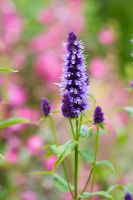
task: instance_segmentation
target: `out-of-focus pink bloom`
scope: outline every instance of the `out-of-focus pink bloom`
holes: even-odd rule
[[[11,86],[11,89],[10,87],[8,94],[9,92],[9,102],[11,105],[17,107],[15,106],[20,106],[24,104],[25,103],[27,99],[27,95],[25,89],[23,87],[19,86],[13,86],[15,85]]]
[[[43,138],[40,136],[31,136],[30,138],[29,136],[27,143],[27,147],[28,151],[32,154],[36,154],[37,153],[41,150],[43,143]]]
[[[63,200],[71,200],[72,198],[70,193],[66,193],[65,196],[63,194]]]
[[[21,108],[20,108],[16,110],[15,111],[13,114],[15,116],[17,116],[28,119],[29,121],[33,122],[33,123],[38,121],[40,117],[39,112],[38,112],[35,110],[27,107],[23,107]],[[17,124],[19,125],[15,125],[8,128],[9,130],[14,132],[15,131],[20,131],[24,130],[25,126],[25,124],[19,124],[21,125]]]
[[[8,146],[9,148],[7,152],[5,158],[6,156],[6,160],[11,164],[13,164],[17,163],[19,156],[20,141],[18,138],[14,137],[13,137],[9,139],[8,142]]]
[[[57,157],[55,156],[51,156],[48,160],[47,158],[46,165],[46,166],[48,170],[52,170],[57,159]]]
[[[92,59],[90,63],[90,70],[93,76],[97,78],[102,78],[106,73],[107,69],[105,68],[107,68],[105,63],[103,59],[99,57],[96,57]]]
[[[51,82],[55,82],[59,80],[60,72],[61,71],[60,66],[61,68],[60,63],[58,57],[52,52],[47,52],[47,53],[40,55],[37,59],[35,63],[35,70],[39,76],[40,76],[46,80]]]
[[[18,159],[18,151],[17,151],[14,149],[9,149],[6,154],[5,157],[7,161],[11,164],[13,164],[17,163]]]
[[[105,28],[102,30],[101,31],[98,36],[99,42],[105,45],[109,45],[113,43],[115,40],[116,39],[114,31],[110,28]]]
[[[25,200],[37,200],[37,196],[35,192],[33,191],[27,191],[22,194],[22,198],[20,199]]]
[[[38,18],[39,22],[41,22],[43,24],[47,24],[48,25],[53,22],[54,22],[55,17],[54,16],[54,9],[52,8],[48,8],[45,10],[40,12]]]
[[[2,27],[3,31],[2,32],[3,34],[1,36],[3,39],[4,44],[5,42],[6,48],[10,47],[11,44],[15,43],[19,39],[22,29],[22,19],[17,15],[14,4],[12,2],[8,1],[4,1],[2,0],[0,3],[0,7],[2,19]]]
[[[12,62],[14,67],[15,65],[15,68],[19,69],[19,70],[23,68],[26,62],[26,55],[23,49],[23,52],[19,52],[15,53],[12,57]]]

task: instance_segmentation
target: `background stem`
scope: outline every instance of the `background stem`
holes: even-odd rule
[[[95,179],[96,164],[96,162],[98,149],[99,139],[99,127],[97,124],[96,134],[95,143],[94,156],[93,169],[93,175],[92,180],[91,187],[90,191],[93,192],[94,185]],[[91,195],[90,200],[92,200],[93,197]]]

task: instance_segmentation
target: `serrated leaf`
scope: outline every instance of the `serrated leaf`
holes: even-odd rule
[[[69,154],[73,151],[75,146],[77,143],[74,141],[71,140],[69,141],[63,145],[58,147],[57,160],[54,167],[56,168]]]
[[[92,192],[94,193],[89,192],[85,192],[79,196],[81,197],[80,198],[84,199],[92,196],[100,196],[105,197],[109,199],[114,200],[114,197],[107,192],[103,191],[99,191],[97,192]]]
[[[107,191],[110,193],[111,192],[116,189],[118,189],[123,190],[124,188],[125,187],[119,184],[115,184],[117,185],[110,186]]]
[[[80,153],[86,161],[92,164],[93,164],[94,160],[94,156],[93,153],[88,150],[81,150],[79,151]],[[107,167],[111,169],[114,174],[115,170],[113,165],[110,161],[106,160],[103,160],[101,161],[96,161],[96,166],[102,166],[102,165]]]
[[[28,119],[17,117],[13,117],[8,119],[4,121],[1,121],[0,124],[0,129],[1,129],[11,126],[24,123],[28,123],[29,122]]]
[[[69,188],[67,182],[61,177],[56,174],[55,173],[53,180],[53,182],[56,188],[62,192],[69,192]],[[73,190],[73,188],[75,187],[71,186],[72,190]]]
[[[133,106],[125,106],[124,108],[131,116],[132,118],[133,116]]]
[[[80,131],[80,135],[79,133],[80,137],[81,137],[89,139],[90,138],[93,136],[93,128],[92,127],[88,127],[84,125],[82,125]]]
[[[6,67],[0,67],[0,73],[5,73],[14,72],[15,73],[19,71],[17,70],[16,70]]]

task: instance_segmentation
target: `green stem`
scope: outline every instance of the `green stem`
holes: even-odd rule
[[[95,143],[94,156],[93,169],[93,175],[92,180],[91,187],[90,191],[93,192],[94,185],[95,179],[96,164],[97,155],[98,151],[99,137],[99,127],[97,124],[96,133]],[[90,200],[92,200],[92,196],[91,195]]]
[[[73,194],[69,180],[69,179],[66,168],[64,161],[62,164],[64,172],[64,175],[66,179],[68,186],[70,192],[73,199]]]
[[[54,144],[55,142],[56,146],[59,146],[56,136],[55,126],[54,121],[51,115],[49,115],[50,123],[51,127],[50,125],[51,129],[51,130],[54,140]],[[66,168],[65,164],[63,161],[62,165],[64,173],[64,175],[66,179],[68,186],[70,192],[73,199],[73,195],[72,190],[71,188],[69,179]]]
[[[81,192],[80,195],[85,192],[86,189],[90,181],[92,175],[93,169],[92,167],[90,171],[90,172],[84,187]]]
[[[73,138],[75,141],[75,137],[74,130],[71,118],[69,118],[69,123],[70,125]]]
[[[75,197],[74,195],[75,200],[79,199],[78,198],[78,145],[79,131],[78,123],[78,119],[76,119],[76,138],[75,139],[77,143],[75,147],[75,165],[74,180],[75,193]]]

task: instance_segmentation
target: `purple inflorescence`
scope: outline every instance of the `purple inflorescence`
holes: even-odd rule
[[[63,93],[62,104],[62,113],[64,117],[70,118],[74,118],[80,115],[82,111],[88,108],[88,99],[87,92],[89,84],[89,79],[85,65],[84,60],[83,51],[83,47],[82,43],[78,40],[76,35],[72,32],[71,31],[68,35],[67,44],[66,43],[67,54],[65,58],[64,72],[62,78],[61,88]]]
[[[51,108],[49,102],[49,100],[45,98],[42,98],[41,104],[41,108],[42,112],[45,116],[46,117],[50,114]]]
[[[129,84],[132,89],[133,87],[133,80],[131,80]]]
[[[103,114],[102,110],[100,106],[97,106],[94,111],[93,119],[94,123],[95,124],[99,124],[104,122],[104,112]]]
[[[126,193],[124,197],[125,200],[133,200],[133,199],[130,193]]]

